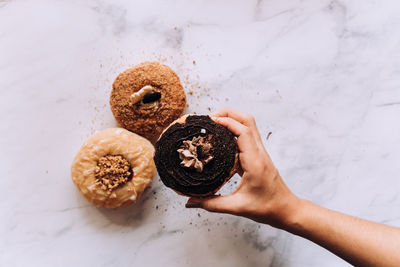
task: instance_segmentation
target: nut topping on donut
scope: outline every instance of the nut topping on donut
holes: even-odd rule
[[[123,156],[119,155],[107,155],[100,158],[97,163],[95,170],[96,185],[100,186],[104,190],[106,190],[110,192],[119,186],[126,183],[127,181],[131,179],[132,175],[131,165]]]

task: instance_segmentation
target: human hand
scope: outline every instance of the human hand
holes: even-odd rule
[[[356,218],[321,207],[309,201],[300,199],[293,194],[284,183],[263,145],[253,117],[230,109],[224,109],[211,115],[216,122],[228,128],[237,138],[241,168],[238,173],[242,176],[242,181],[234,193],[227,196],[215,196],[204,198],[190,198],[186,204],[187,208],[201,208],[213,212],[227,213],[246,217],[258,222],[265,223],[311,240],[332,252],[355,266],[399,266],[400,256],[398,246],[400,238],[400,229]]]
[[[237,142],[239,150],[239,156],[241,168],[238,172],[242,177],[242,180],[235,192],[227,196],[213,196],[205,198],[190,198],[185,206],[188,208],[201,208],[213,212],[227,213],[246,217],[258,222],[267,223],[276,227],[283,228],[291,212],[295,207],[299,200],[288,188],[283,181],[274,165],[263,144],[254,119],[252,116],[230,109],[224,109],[210,115],[216,122],[224,126],[237,136]]]

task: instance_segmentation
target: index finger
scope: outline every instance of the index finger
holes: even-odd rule
[[[210,115],[212,116],[221,118],[225,117],[233,119],[239,122],[244,125],[249,127],[253,130],[253,134],[256,139],[262,144],[262,141],[258,131],[254,117],[250,115],[243,113],[233,109],[228,108],[224,108]]]
[[[220,117],[228,117],[233,119],[247,126],[251,126],[251,127],[255,126],[255,123],[253,118],[249,115],[238,111],[233,109],[227,108],[225,108],[220,110],[215,112],[216,113],[211,114],[211,116]]]
[[[251,131],[250,128],[231,118],[225,117],[214,117],[213,119],[219,124],[223,126],[224,126],[235,135],[239,137],[237,139],[239,151],[244,152],[244,150],[251,150],[257,148],[257,144],[255,141],[254,136]]]

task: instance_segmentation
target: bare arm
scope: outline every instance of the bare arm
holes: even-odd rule
[[[225,109],[214,114],[214,118],[217,122],[226,127],[238,137],[239,156],[241,164],[242,181],[237,190],[229,196],[215,196],[207,198],[190,198],[185,207],[192,208],[203,208],[209,211],[227,213],[243,216],[259,222],[268,224],[308,239],[329,250],[350,263],[357,266],[400,266],[400,229],[367,221],[326,209],[308,201],[299,198],[292,193],[283,181],[263,145],[254,120],[251,116],[229,109]]]
[[[282,226],[288,231],[308,239],[327,249],[355,266],[400,266],[400,229],[364,220],[336,212],[319,206],[309,201],[301,200],[298,206],[298,211],[294,213],[289,224]]]

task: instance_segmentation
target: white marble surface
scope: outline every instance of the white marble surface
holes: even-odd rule
[[[47,0],[17,1],[0,0],[0,160],[2,193],[0,197],[0,266],[340,266],[348,266],[343,261],[311,242],[245,219],[183,208],[186,199],[165,188],[157,178],[137,206],[114,211],[95,208],[80,196],[70,178],[71,161],[83,142],[95,131],[116,125],[109,108],[108,99],[112,81],[119,72],[144,60],[160,60],[175,69],[188,92],[189,112],[203,113],[223,107],[232,107],[255,115],[266,146],[288,185],[297,194],[332,209],[400,227],[400,2],[396,0],[332,0],[186,1],[180,0],[122,1],[51,1]],[[234,190],[236,178],[223,191]],[[268,141],[265,136],[271,131]]]

